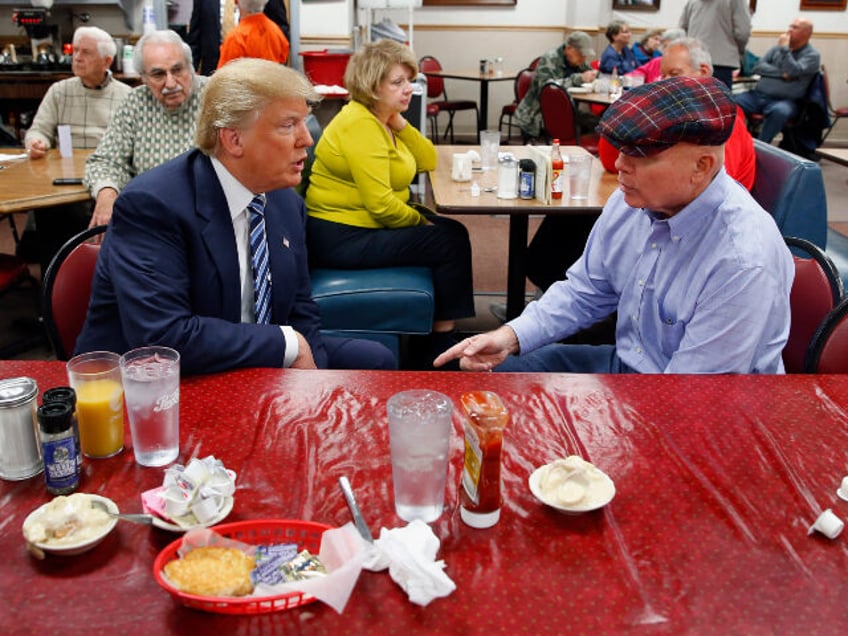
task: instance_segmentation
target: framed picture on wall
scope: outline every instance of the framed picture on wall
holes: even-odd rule
[[[833,11],[846,9],[846,0],[801,0],[800,5],[800,10],[831,10]]]
[[[613,0],[612,6],[613,10],[642,11],[658,11],[660,6],[660,0]]]
[[[518,0],[423,0],[423,6],[474,6],[497,5],[516,5]]]

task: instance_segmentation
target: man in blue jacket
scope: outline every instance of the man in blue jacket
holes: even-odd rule
[[[145,345],[164,345],[179,350],[185,374],[216,372],[241,367],[350,368],[395,368],[394,355],[383,345],[370,341],[321,337],[319,309],[312,299],[305,242],[305,204],[292,188],[299,183],[311,138],[305,121],[317,96],[310,82],[299,72],[265,60],[242,58],[217,71],[208,84],[198,120],[196,140],[198,147],[133,179],[118,197],[95,271],[89,312],[76,351],[107,350],[118,352]]]
[[[762,76],[754,89],[736,96],[736,100],[747,116],[756,113],[763,113],[764,119],[759,135],[759,139],[768,143],[781,131],[788,120],[797,116],[800,108],[800,101],[806,94],[811,82],[820,69],[820,53],[809,43],[813,30],[813,24],[806,18],[796,18],[789,26],[788,31],[780,35],[777,45],[769,49],[754,67],[753,72]]]

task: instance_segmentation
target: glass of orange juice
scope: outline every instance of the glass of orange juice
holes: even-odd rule
[[[101,458],[113,456],[121,451],[124,445],[124,398],[118,354],[104,351],[97,351],[77,355],[67,362],[68,379],[77,396],[77,416],[79,425],[80,443],[83,454],[92,458]]]

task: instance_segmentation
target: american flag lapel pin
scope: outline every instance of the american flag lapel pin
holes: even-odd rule
[[[290,244],[290,243],[287,237],[283,237],[282,240],[282,246],[285,248],[289,248]]]

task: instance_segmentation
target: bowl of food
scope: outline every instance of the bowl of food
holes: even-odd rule
[[[615,495],[615,485],[611,478],[592,464],[575,455],[571,455],[563,459],[558,459],[535,470],[529,477],[529,487],[534,496],[544,504],[567,514],[580,514],[599,509],[607,505]]]
[[[109,512],[118,513],[118,507],[112,500],[98,495],[81,493],[75,493],[68,496],[59,496],[32,511],[25,519],[22,528],[24,537],[34,554],[43,553],[65,556],[78,555],[94,548],[113,530],[117,522],[117,518],[111,516],[104,510],[93,505],[95,501],[101,502]]]

